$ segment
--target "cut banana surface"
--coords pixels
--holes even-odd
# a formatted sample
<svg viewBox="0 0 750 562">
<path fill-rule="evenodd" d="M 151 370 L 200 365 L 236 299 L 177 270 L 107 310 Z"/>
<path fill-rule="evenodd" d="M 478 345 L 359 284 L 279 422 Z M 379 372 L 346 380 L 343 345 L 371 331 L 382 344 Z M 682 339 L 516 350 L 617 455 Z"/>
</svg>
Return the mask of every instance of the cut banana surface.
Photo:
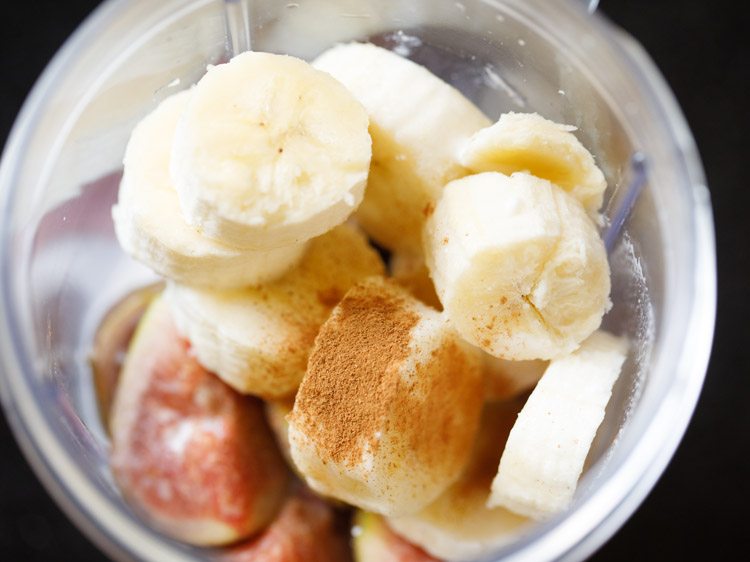
<svg viewBox="0 0 750 562">
<path fill-rule="evenodd" d="M 310 487 L 319 492 L 373 512 L 391 515 L 413 513 L 428 504 L 458 478 L 468 459 L 478 425 L 482 399 L 482 377 L 475 350 L 463 344 L 441 314 L 425 306 L 392 282 L 373 279 L 352 287 L 319 332 L 289 420 L 289 436 L 292 458 Z"/>
<path fill-rule="evenodd" d="M 596 164 L 592 155 L 573 134 L 575 127 L 555 123 L 536 114 L 508 113 L 501 116 L 495 124 L 479 131 L 472 136 L 461 151 L 460 163 L 475 172 L 497 171 L 507 174 L 523 171 L 556 184 L 578 199 L 592 216 L 596 216 L 602 205 L 603 195 L 607 185 L 603 174 Z"/>
<path fill-rule="evenodd" d="M 340 83 L 301 60 L 288 56 L 246 51 L 227 63 L 211 68 L 195 87 L 178 126 L 172 153 L 171 173 L 186 219 L 213 238 L 237 247 L 266 250 L 300 242 L 322 234 L 343 221 L 356 209 L 362 198 L 371 157 L 371 141 L 368 131 L 368 117 L 363 107 Z"/>
<path fill-rule="evenodd" d="M 568 354 L 599 327 L 603 315 L 609 308 L 610 274 L 604 245 L 593 222 L 578 201 L 555 185 L 525 173 L 508 176 L 498 173 L 482 173 L 454 181 L 447 185 L 434 213 L 426 225 L 425 240 L 426 260 L 439 297 L 452 323 L 466 340 L 497 357 L 512 360 L 548 359 Z"/>
<path fill-rule="evenodd" d="M 536 519 L 544 519 L 567 508 L 571 501 L 589 449 L 604 415 L 614 384 L 620 373 L 628 347 L 624 340 L 600 331 L 586 340 L 577 351 L 564 358 L 553 360 L 521 411 L 507 441 L 492 488 L 487 506 L 501 506 Z"/>
<path fill-rule="evenodd" d="M 279 277 L 299 261 L 304 251 L 305 244 L 291 245 L 268 251 L 243 251 L 220 243 L 205 236 L 196 228 L 187 224 L 181 213 L 177 195 L 169 175 L 170 154 L 177 124 L 190 96 L 190 91 L 184 91 L 167 98 L 134 129 L 127 147 L 124 162 L 124 171 L 117 202 L 112 211 L 115 230 L 121 246 L 126 252 L 164 277 L 186 284 L 222 288 L 237 287 L 260 283 Z"/>
<path fill-rule="evenodd" d="M 426 216 L 446 183 L 466 174 L 467 170 L 457 162 L 459 150 L 471 135 L 490 123 L 483 113 L 459 92 L 423 67 L 382 48 L 369 44 L 352 43 L 337 46 L 324 53 L 312 63 L 315 67 L 327 72 L 344 84 L 365 107 L 369 116 L 373 155 L 365 198 L 358 212 L 358 219 L 366 232 L 382 245 L 392 250 L 421 251 L 421 230 Z"/>
<path fill-rule="evenodd" d="M 166 292 L 178 329 L 191 343 L 199 361 L 240 392 L 257 395 L 269 399 L 284 397 L 295 391 L 305 371 L 308 355 L 319 328 L 339 300 L 352 285 L 369 276 L 384 274 L 384 266 L 377 252 L 369 246 L 364 236 L 351 226 L 342 225 L 311 241 L 309 249 L 297 267 L 277 281 L 256 287 L 223 291 L 193 288 L 177 284 L 169 284 Z"/>
<path fill-rule="evenodd" d="M 529 520 L 502 507 L 488 508 L 486 502 L 503 448 L 523 402 L 516 400 L 489 404 L 484 408 L 479 432 L 468 465 L 457 482 L 452 485 L 434 502 L 415 515 L 387 519 L 389 526 L 400 535 L 424 549 L 432 555 L 448 561 L 465 561 L 476 560 L 517 539 L 529 526 Z"/>
</svg>

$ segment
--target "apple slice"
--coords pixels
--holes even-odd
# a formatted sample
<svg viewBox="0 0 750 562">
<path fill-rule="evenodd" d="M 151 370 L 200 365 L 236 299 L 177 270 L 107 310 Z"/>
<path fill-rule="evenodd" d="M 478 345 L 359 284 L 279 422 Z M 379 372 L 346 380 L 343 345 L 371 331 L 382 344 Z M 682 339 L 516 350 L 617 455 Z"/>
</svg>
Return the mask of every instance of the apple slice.
<svg viewBox="0 0 750 562">
<path fill-rule="evenodd" d="M 288 499 L 276 520 L 259 536 L 233 548 L 219 558 L 223 562 L 351 562 L 351 554 L 345 529 L 337 519 L 335 510 L 324 501 L 309 492 L 301 491 Z"/>
<path fill-rule="evenodd" d="M 159 294 L 163 288 L 163 283 L 157 283 L 139 289 L 127 295 L 113 306 L 104 317 L 97 329 L 89 357 L 100 417 L 106 429 L 109 430 L 110 413 L 117 384 L 127 349 L 137 326 L 143 314 L 155 296 Z"/>
<path fill-rule="evenodd" d="M 261 529 L 275 516 L 285 496 L 288 473 L 264 419 L 261 403 L 256 399 L 242 396 L 199 365 L 192 355 L 188 343 L 179 337 L 164 300 L 158 297 L 145 313 L 136 331 L 124 364 L 112 411 L 112 470 L 125 498 L 156 527 L 171 537 L 194 545 L 221 545 L 237 541 Z"/>
<path fill-rule="evenodd" d="M 381 516 L 368 512 L 358 511 L 355 517 L 354 525 L 352 533 L 354 537 L 353 544 L 355 562 L 440 562 L 420 548 L 410 543 L 390 530 L 383 520 Z"/>
<path fill-rule="evenodd" d="M 293 399 L 278 399 L 280 400 L 266 401 L 264 404 L 264 408 L 267 422 L 275 438 L 278 447 L 288 465 L 296 471 L 295 466 L 291 457 L 288 434 L 289 426 L 287 415 L 292 411 L 293 405 Z M 297 474 L 302 480 L 303 476 Z"/>
</svg>

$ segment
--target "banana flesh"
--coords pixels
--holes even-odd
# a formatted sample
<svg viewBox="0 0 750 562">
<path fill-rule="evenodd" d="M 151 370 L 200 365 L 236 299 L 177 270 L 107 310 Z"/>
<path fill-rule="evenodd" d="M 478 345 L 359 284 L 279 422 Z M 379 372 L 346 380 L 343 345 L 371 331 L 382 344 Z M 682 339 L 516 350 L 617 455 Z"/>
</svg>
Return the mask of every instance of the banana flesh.
<svg viewBox="0 0 750 562">
<path fill-rule="evenodd" d="M 266 250 L 302 242 L 322 234 L 344 221 L 358 206 L 363 196 L 371 155 L 371 141 L 368 131 L 368 117 L 363 107 L 342 85 L 327 74 L 294 57 L 257 52 L 247 52 L 234 57 L 229 63 L 212 67 L 195 87 L 179 122 L 172 149 L 170 171 L 186 221 L 214 239 L 240 248 Z"/>
<path fill-rule="evenodd" d="M 492 480 L 505 442 L 523 402 L 518 400 L 485 404 L 480 429 L 468 465 L 457 482 L 453 484 L 434 502 L 415 515 L 387 519 L 389 526 L 397 533 L 436 557 L 451 562 L 461 562 L 479 559 L 519 538 L 530 526 L 529 520 L 502 507 L 486 507 L 486 502 Z"/>
<path fill-rule="evenodd" d="M 313 490 L 370 511 L 388 515 L 412 513 L 426 506 L 458 478 L 467 461 L 478 424 L 482 399 L 482 380 L 477 355 L 460 341 L 440 314 L 422 304 L 395 284 L 373 279 L 353 287 L 337 307 L 319 333 L 289 419 L 289 435 L 292 459 Z"/>
<path fill-rule="evenodd" d="M 240 392 L 271 399 L 281 398 L 292 394 L 299 384 L 305 371 L 308 355 L 320 325 L 325 321 L 333 307 L 351 286 L 368 276 L 384 274 L 384 266 L 376 251 L 371 248 L 362 234 L 348 225 L 342 225 L 311 242 L 309 249 L 298 266 L 281 279 L 264 285 L 226 291 L 194 288 L 174 283 L 168 284 L 166 292 L 178 329 L 191 343 L 199 362 Z"/>
<path fill-rule="evenodd" d="M 590 152 L 575 138 L 573 127 L 556 124 L 536 114 L 505 113 L 494 125 L 463 95 L 419 65 L 375 45 L 352 43 L 330 48 L 311 65 L 292 57 L 251 51 L 211 69 L 195 88 L 166 99 L 135 128 L 128 145 L 118 202 L 112 212 L 117 236 L 125 251 L 169 280 L 165 296 L 177 327 L 201 365 L 241 392 L 270 400 L 265 411 L 288 461 L 316 492 L 386 517 L 389 527 L 436 558 L 461 562 L 484 556 L 523 535 L 532 519 L 544 519 L 568 507 L 627 350 L 624 341 L 597 330 L 609 306 L 610 279 L 606 253 L 596 228 L 607 182 Z M 358 224 L 375 241 L 393 252 L 389 267 L 395 283 L 383 281 L 383 262 L 358 228 L 343 223 L 355 211 Z M 536 385 L 521 413 L 518 396 Z M 403 342 L 387 340 L 408 323 Z"/>
<path fill-rule="evenodd" d="M 585 341 L 580 348 L 569 356 L 552 361 L 521 411 L 506 444 L 487 504 L 489 507 L 502 506 L 521 514 L 537 519 L 543 519 L 566 509 L 572 500 L 588 452 L 597 430 L 603 419 L 613 386 L 619 375 L 627 353 L 627 345 L 624 340 L 599 330 Z"/>
<path fill-rule="evenodd" d="M 575 127 L 559 124 L 546 119 L 535 113 L 506 113 L 496 123 L 475 133 L 467 142 L 461 152 L 459 160 L 465 167 L 475 172 L 497 171 L 509 175 L 515 172 L 523 171 L 556 184 L 579 200 L 592 217 L 597 217 L 607 185 L 605 177 L 596 164 L 593 156 L 573 134 Z"/>
<path fill-rule="evenodd" d="M 453 325 L 466 340 L 496 357 L 511 360 L 549 359 L 569 353 L 599 327 L 603 314 L 609 309 L 610 275 L 605 248 L 595 226 L 578 201 L 555 185 L 525 173 L 516 173 L 511 176 L 489 171 L 449 183 L 426 226 L 425 239 L 426 261 L 438 295 Z"/>
<path fill-rule="evenodd" d="M 356 215 L 364 230 L 380 244 L 392 250 L 421 251 L 421 231 L 426 216 L 446 183 L 469 173 L 458 161 L 459 150 L 471 135 L 490 123 L 483 113 L 459 92 L 424 68 L 388 50 L 369 44 L 350 43 L 336 46 L 322 54 L 313 62 L 313 66 L 330 74 L 344 84 L 365 107 L 369 116 L 373 155 L 365 198 Z"/>
<path fill-rule="evenodd" d="M 178 121 L 188 102 L 192 91 L 183 91 L 166 99 L 134 129 L 128 144 L 124 160 L 124 171 L 117 202 L 112 211 L 115 231 L 121 246 L 127 253 L 167 279 L 196 286 L 229 288 L 261 283 L 280 277 L 300 260 L 305 248 L 305 244 L 296 244 L 265 251 L 243 251 L 221 243 L 203 235 L 200 230 L 187 224 L 180 212 L 177 194 L 169 175 L 170 154 Z"/>
</svg>

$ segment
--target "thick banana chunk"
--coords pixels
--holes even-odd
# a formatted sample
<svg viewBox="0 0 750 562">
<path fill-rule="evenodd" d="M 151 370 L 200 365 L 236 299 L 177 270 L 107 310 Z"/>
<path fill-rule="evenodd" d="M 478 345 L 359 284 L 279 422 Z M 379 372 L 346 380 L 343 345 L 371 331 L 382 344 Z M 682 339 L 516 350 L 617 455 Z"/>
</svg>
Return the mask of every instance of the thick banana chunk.
<svg viewBox="0 0 750 562">
<path fill-rule="evenodd" d="M 600 325 L 602 316 L 609 308 L 610 278 L 606 252 L 595 226 L 578 201 L 553 184 L 525 173 L 516 173 L 509 177 L 499 173 L 483 173 L 457 180 L 447 185 L 433 215 L 426 225 L 425 242 L 426 260 L 439 297 L 451 321 L 464 338 L 496 357 L 512 360 L 549 359 L 571 352 Z"/>
<path fill-rule="evenodd" d="M 295 391 L 305 371 L 308 356 L 318 330 L 332 309 L 351 286 L 368 276 L 384 274 L 384 266 L 377 252 L 370 247 L 363 235 L 348 225 L 342 225 L 312 241 L 299 266 L 277 281 L 256 287 L 225 291 L 192 288 L 177 284 L 169 284 L 166 292 L 178 329 L 189 340 L 200 363 L 239 391 L 271 399 L 287 396 Z"/>
<path fill-rule="evenodd" d="M 474 134 L 461 151 L 460 162 L 474 172 L 498 171 L 509 175 L 515 172 L 524 171 L 558 185 L 578 199 L 592 216 L 596 216 L 602 205 L 603 195 L 607 185 L 603 173 L 596 165 L 592 155 L 573 134 L 575 127 L 555 123 L 536 114 L 508 113 L 501 116 L 497 123 Z"/>
<path fill-rule="evenodd" d="M 134 129 L 128 144 L 124 161 L 124 172 L 120 187 L 118 202 L 112 209 L 115 230 L 121 246 L 126 252 L 164 277 L 186 284 L 224 288 L 238 287 L 265 282 L 281 276 L 301 259 L 305 245 L 297 244 L 266 251 L 243 251 L 220 243 L 201 234 L 199 230 L 187 224 L 181 213 L 177 195 L 169 175 L 170 154 L 178 120 L 188 102 L 190 91 L 184 91 L 167 98 Z"/>
<path fill-rule="evenodd" d="M 212 237 L 237 247 L 266 250 L 304 241 L 324 233 L 345 220 L 358 206 L 363 195 L 371 156 L 371 142 L 366 111 L 341 83 L 294 57 L 247 51 L 235 57 L 229 63 L 213 67 L 196 85 L 179 124 L 172 152 L 171 173 L 186 219 Z"/>
<path fill-rule="evenodd" d="M 459 149 L 473 133 L 491 124 L 482 112 L 454 88 L 441 80 L 422 67 L 389 51 L 370 44 L 351 44 L 335 46 L 315 60 L 313 65 L 340 80 L 365 107 L 370 118 L 373 155 L 365 198 L 358 212 L 358 220 L 370 236 L 388 249 L 420 252 L 422 227 L 426 216 L 447 182 L 467 174 L 467 170 L 457 162 Z"/>
<path fill-rule="evenodd" d="M 312 489 L 367 510 L 388 515 L 413 513 L 431 502 L 458 478 L 468 459 L 478 425 L 482 399 L 482 377 L 476 353 L 460 341 L 441 314 L 425 306 L 393 283 L 372 278 L 350 290 L 323 326 L 317 338 L 289 420 L 289 436 L 292 458 Z"/>
<path fill-rule="evenodd" d="M 625 358 L 627 347 L 626 341 L 600 331 L 592 335 L 574 354 L 552 361 L 521 411 L 508 439 L 488 501 L 488 506 L 502 506 L 533 518 L 542 519 L 566 509 L 572 499 L 588 452 L 597 430 L 604 417 L 605 409 Z"/>
<path fill-rule="evenodd" d="M 494 357 L 486 353 L 482 354 L 484 368 L 486 393 L 485 399 L 489 401 L 505 400 L 510 399 L 532 388 L 540 379 L 548 366 L 548 362 L 539 360 L 517 361 L 510 361 Z"/>
<path fill-rule="evenodd" d="M 489 508 L 485 505 L 503 448 L 523 402 L 516 400 L 485 405 L 482 415 L 481 425 L 468 465 L 457 482 L 453 484 L 434 502 L 417 514 L 388 519 L 389 526 L 399 534 L 438 558 L 448 561 L 466 561 L 479 559 L 518 538 L 529 526 L 529 520 L 502 507 Z"/>
</svg>

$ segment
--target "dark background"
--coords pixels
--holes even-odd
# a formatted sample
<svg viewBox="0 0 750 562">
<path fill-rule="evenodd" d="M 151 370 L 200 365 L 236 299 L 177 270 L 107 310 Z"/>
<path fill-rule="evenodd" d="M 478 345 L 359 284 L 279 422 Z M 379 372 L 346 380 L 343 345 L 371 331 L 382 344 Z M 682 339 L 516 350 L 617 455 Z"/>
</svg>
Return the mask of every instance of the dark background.
<svg viewBox="0 0 750 562">
<path fill-rule="evenodd" d="M 747 294 L 750 190 L 745 172 L 749 164 L 750 50 L 743 2 L 710 2 L 703 0 L 602 0 L 601 10 L 640 41 L 655 60 L 677 96 L 699 145 L 712 195 L 716 223 L 719 279 L 718 321 L 712 358 L 702 397 L 687 434 L 665 474 L 639 510 L 611 540 L 592 557 L 593 561 L 730 560 L 748 559 L 738 548 L 750 545 L 746 507 L 750 499 L 747 480 L 750 476 L 750 366 L 746 323 L 750 317 Z M 104 556 L 64 517 L 39 484 L 20 453 L 3 419 L 0 415 L 0 561 L 105 560 Z M 84 17 L 99 3 L 95 0 L 29 0 L 2 4 L 0 42 L 0 144 L 4 141 L 24 98 L 49 59 Z"/>
</svg>

